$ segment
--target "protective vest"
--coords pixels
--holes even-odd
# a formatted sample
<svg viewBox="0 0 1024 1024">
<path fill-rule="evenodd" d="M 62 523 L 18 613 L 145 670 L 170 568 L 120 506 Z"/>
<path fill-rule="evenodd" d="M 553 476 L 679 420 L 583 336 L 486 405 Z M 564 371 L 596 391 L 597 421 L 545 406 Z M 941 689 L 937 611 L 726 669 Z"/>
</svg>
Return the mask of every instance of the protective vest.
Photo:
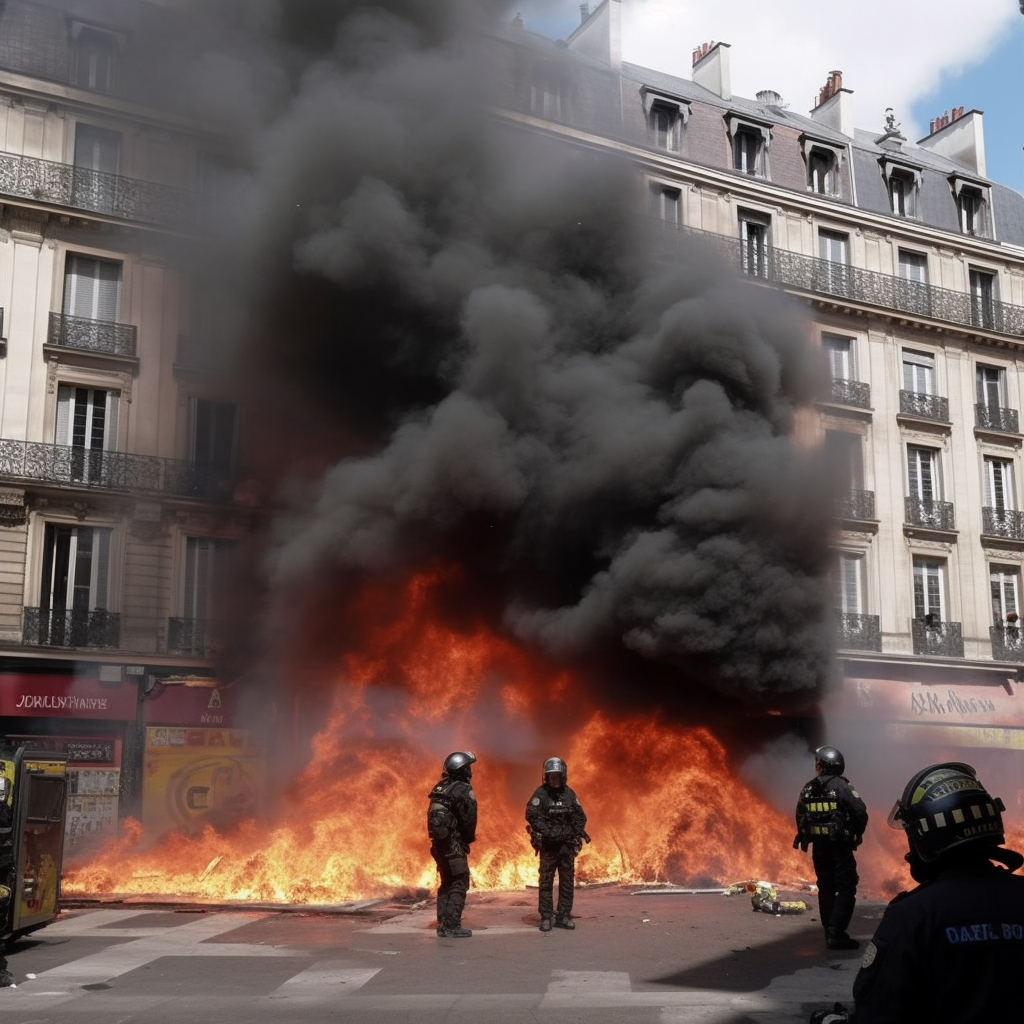
<svg viewBox="0 0 1024 1024">
<path fill-rule="evenodd" d="M 429 837 L 435 842 L 445 840 L 452 836 L 457 830 L 457 820 L 454 810 L 454 802 L 452 798 L 452 790 L 456 783 L 456 779 L 448 778 L 443 778 L 430 790 L 427 817 L 427 829 Z"/>
<path fill-rule="evenodd" d="M 802 790 L 800 831 L 802 836 L 811 841 L 818 840 L 845 841 L 853 838 L 855 831 L 849 809 L 836 791 L 834 784 L 836 777 L 820 777 L 808 783 Z"/>
</svg>

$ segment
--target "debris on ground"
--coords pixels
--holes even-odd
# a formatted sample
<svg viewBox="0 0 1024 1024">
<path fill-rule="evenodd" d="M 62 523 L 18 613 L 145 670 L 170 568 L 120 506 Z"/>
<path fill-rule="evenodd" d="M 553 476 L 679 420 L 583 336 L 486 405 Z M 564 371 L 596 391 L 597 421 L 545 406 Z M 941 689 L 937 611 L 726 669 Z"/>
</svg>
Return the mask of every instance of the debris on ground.
<svg viewBox="0 0 1024 1024">
<path fill-rule="evenodd" d="M 767 881 L 750 879 L 731 884 L 724 891 L 726 895 L 745 894 L 750 895 L 753 912 L 763 912 L 777 915 L 801 913 L 808 909 L 808 904 L 802 900 L 779 900 L 778 889 L 774 884 Z"/>
</svg>

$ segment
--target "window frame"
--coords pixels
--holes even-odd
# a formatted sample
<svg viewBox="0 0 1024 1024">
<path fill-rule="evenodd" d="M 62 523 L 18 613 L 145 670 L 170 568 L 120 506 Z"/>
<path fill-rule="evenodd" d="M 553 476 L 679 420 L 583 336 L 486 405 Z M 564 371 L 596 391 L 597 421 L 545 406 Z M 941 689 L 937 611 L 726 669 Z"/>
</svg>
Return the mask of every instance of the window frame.
<svg viewBox="0 0 1024 1024">
<path fill-rule="evenodd" d="M 737 207 L 737 223 L 740 243 L 741 269 L 747 275 L 764 279 L 768 277 L 768 258 L 771 245 L 771 234 L 772 218 L 768 213 L 742 207 Z"/>
<path fill-rule="evenodd" d="M 732 169 L 747 176 L 770 179 L 769 152 L 772 134 L 772 125 L 729 112 L 725 117 L 732 156 Z M 753 148 L 753 159 L 751 168 L 740 166 L 747 161 L 740 158 L 749 156 L 747 149 L 741 142 L 741 138 L 748 139 Z"/>
</svg>

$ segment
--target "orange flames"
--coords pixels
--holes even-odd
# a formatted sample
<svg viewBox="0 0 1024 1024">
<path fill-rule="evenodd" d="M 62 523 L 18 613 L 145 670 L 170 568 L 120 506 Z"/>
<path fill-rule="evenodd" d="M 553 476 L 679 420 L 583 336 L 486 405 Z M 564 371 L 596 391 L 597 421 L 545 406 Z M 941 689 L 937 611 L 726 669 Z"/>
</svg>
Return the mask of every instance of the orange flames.
<svg viewBox="0 0 1024 1024">
<path fill-rule="evenodd" d="M 540 760 L 555 753 L 568 760 L 570 779 L 588 813 L 592 841 L 577 861 L 579 881 L 665 882 L 704 887 L 755 877 L 788 886 L 813 875 L 809 856 L 792 850 L 793 821 L 738 778 L 724 747 L 706 728 L 676 726 L 648 713 L 617 720 L 588 704 L 581 680 L 566 672 L 554 672 L 526 652 L 482 626 L 456 630 L 434 616 L 436 589 L 449 570 L 415 576 L 405 590 L 399 614 L 382 614 L 380 596 L 368 593 L 361 602 L 363 649 L 345 658 L 324 723 L 313 739 L 311 761 L 289 787 L 275 824 L 249 821 L 225 835 L 208 827 L 199 835 L 171 834 L 153 842 L 131 821 L 118 840 L 64 876 L 65 893 L 94 895 L 106 893 L 307 904 L 340 902 L 435 887 L 436 878 L 425 830 L 426 797 L 449 750 L 470 748 L 479 755 L 473 781 L 480 807 L 479 835 L 470 857 L 474 886 L 487 889 L 520 888 L 537 880 L 536 861 L 524 829 L 525 803 L 540 780 Z M 894 833 L 892 850 L 877 846 L 878 867 L 868 873 L 893 890 L 906 881 L 899 864 L 901 837 Z M 785 793 L 780 802 L 795 805 L 796 793 Z"/>
</svg>

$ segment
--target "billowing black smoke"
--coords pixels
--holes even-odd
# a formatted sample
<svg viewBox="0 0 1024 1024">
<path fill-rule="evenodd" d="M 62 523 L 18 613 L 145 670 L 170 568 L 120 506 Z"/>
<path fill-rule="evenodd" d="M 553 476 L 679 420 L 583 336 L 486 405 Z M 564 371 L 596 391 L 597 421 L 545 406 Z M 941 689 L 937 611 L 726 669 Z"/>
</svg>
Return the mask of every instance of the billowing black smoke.
<svg viewBox="0 0 1024 1024">
<path fill-rule="evenodd" d="M 676 666 L 680 688 L 696 678 L 722 693 L 763 702 L 785 694 L 812 693 L 830 673 L 831 616 L 825 576 L 830 499 L 818 461 L 794 439 L 797 410 L 812 402 L 821 379 L 805 326 L 784 299 L 739 281 L 693 242 L 662 262 L 636 213 L 642 188 L 635 168 L 550 139 L 494 115 L 512 94 L 517 65 L 510 46 L 486 36 L 483 14 L 497 15 L 503 3 L 391 0 L 373 5 L 288 1 L 279 11 L 243 3 L 244 25 L 227 19 L 216 48 L 195 64 L 189 87 L 200 94 L 226 79 L 210 106 L 239 126 L 249 161 L 229 249 L 246 254 L 233 281 L 220 281 L 246 313 L 244 359 L 287 409 L 332 425 L 299 439 L 333 454 L 327 472 L 281 484 L 286 503 L 266 552 L 268 617 L 279 643 L 294 643 L 311 604 L 439 560 L 462 564 L 468 604 L 519 639 L 565 659 L 610 650 L 640 663 Z M 320 630 L 317 642 L 346 641 L 334 622 Z"/>
</svg>

